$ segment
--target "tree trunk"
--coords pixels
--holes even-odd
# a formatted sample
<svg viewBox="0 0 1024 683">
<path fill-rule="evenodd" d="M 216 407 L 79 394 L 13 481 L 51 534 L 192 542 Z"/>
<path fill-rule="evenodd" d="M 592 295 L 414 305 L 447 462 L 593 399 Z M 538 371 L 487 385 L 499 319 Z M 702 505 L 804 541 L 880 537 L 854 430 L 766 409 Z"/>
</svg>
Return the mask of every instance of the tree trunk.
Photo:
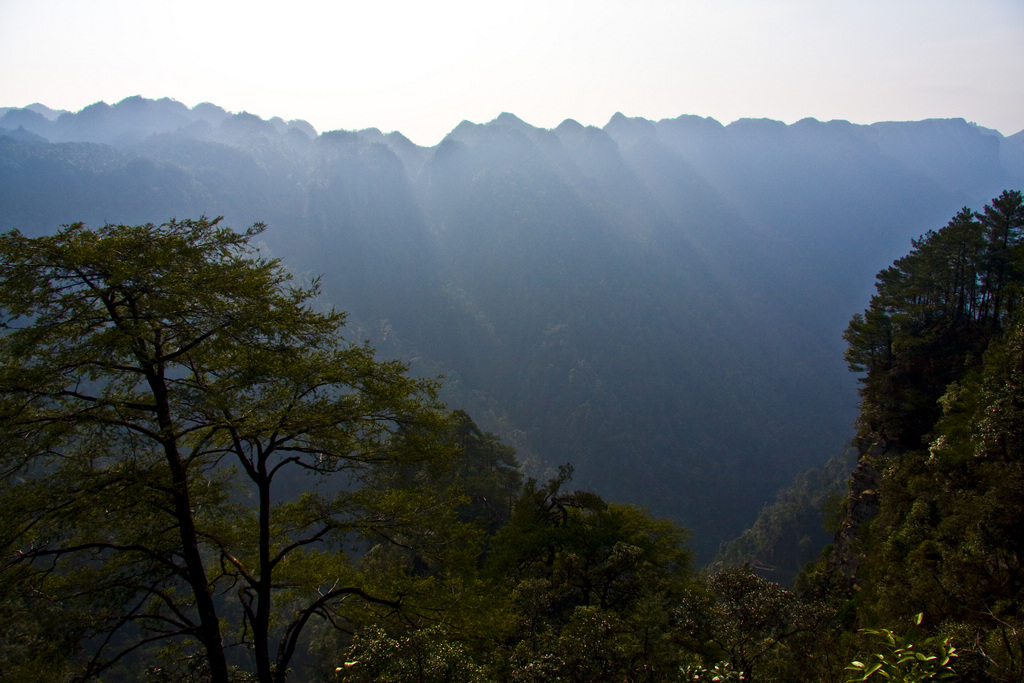
<svg viewBox="0 0 1024 683">
<path fill-rule="evenodd" d="M 171 476 L 174 511 L 181 540 L 181 549 L 200 622 L 197 637 L 205 648 L 211 683 L 229 683 L 228 670 L 219 620 L 210 592 L 195 525 L 188 483 L 188 474 L 178 450 L 166 384 L 161 367 L 144 364 L 147 377 L 155 400 L 157 419 L 161 432 L 161 441 Z"/>
</svg>

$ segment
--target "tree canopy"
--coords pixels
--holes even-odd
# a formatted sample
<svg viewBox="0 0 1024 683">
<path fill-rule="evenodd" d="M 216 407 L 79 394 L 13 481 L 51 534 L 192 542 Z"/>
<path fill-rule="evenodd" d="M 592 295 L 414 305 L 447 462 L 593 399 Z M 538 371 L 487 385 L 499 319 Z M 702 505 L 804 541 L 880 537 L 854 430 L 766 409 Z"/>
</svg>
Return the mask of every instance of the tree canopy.
<svg viewBox="0 0 1024 683">
<path fill-rule="evenodd" d="M 853 316 L 844 336 L 849 345 L 845 355 L 852 371 L 863 372 L 861 424 L 863 431 L 878 433 L 901 449 L 921 447 L 923 438 L 940 415 L 937 400 L 947 385 L 958 377 L 966 364 L 977 366 L 986 347 L 1017 311 L 1022 294 L 1021 275 L 1024 271 L 1024 199 L 1020 191 L 1005 191 L 979 214 L 965 207 L 940 231 L 930 231 L 912 243 L 912 251 L 878 274 L 875 293 L 866 312 Z"/>
<path fill-rule="evenodd" d="M 1024 670 L 1024 612 L 1021 558 L 1024 475 L 1021 449 L 1022 363 L 1024 359 L 1024 324 L 1019 311 L 1024 287 L 1024 198 L 1020 191 L 1005 191 L 979 214 L 963 208 L 945 227 L 914 241 L 911 252 L 880 273 L 870 309 L 854 317 L 846 333 L 850 368 L 865 373 L 861 394 L 861 467 L 873 470 L 868 491 L 853 488 L 847 527 L 859 530 L 845 539 L 840 555 L 857 554 L 856 589 L 844 611 L 865 625 L 891 627 L 922 613 L 929 617 L 921 631 L 955 640 L 960 648 L 956 672 L 968 680 L 1019 681 Z M 875 502 L 854 512 L 854 503 L 868 498 Z"/>
<path fill-rule="evenodd" d="M 239 233 L 202 217 L 156 225 L 67 226 L 53 236 L 29 239 L 15 231 L 0 237 L 0 407 L 5 585 L 29 586 L 18 593 L 44 605 L 59 602 L 72 636 L 91 645 L 79 673 L 94 674 L 137 652 L 155 653 L 158 645 L 177 648 L 211 681 L 228 681 L 232 665 L 253 663 L 259 681 L 283 681 L 309 620 L 317 617 L 339 625 L 368 612 L 414 610 L 412 557 L 426 563 L 451 539 L 436 531 L 453 516 L 457 500 L 424 486 L 377 486 L 394 466 L 434 467 L 454 454 L 450 415 L 435 401 L 435 383 L 410 377 L 402 363 L 377 361 L 370 346 L 343 340 L 344 314 L 314 308 L 317 283 L 297 287 L 279 261 L 263 257 L 253 243 L 261 224 Z M 367 551 L 382 544 L 394 550 L 385 554 Z"/>
</svg>

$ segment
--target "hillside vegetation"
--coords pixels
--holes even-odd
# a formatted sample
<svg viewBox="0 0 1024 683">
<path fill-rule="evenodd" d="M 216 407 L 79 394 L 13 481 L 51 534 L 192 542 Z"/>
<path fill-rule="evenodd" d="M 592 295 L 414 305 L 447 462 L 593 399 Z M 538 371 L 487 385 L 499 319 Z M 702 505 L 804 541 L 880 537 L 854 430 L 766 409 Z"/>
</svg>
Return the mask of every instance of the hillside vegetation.
<svg viewBox="0 0 1024 683">
<path fill-rule="evenodd" d="M 239 233 L 206 219 L 91 229 L 79 223 L 39 239 L 11 231 L 1 238 L 0 299 L 5 334 L 0 338 L 1 616 L 0 678 L 5 680 L 308 681 L 663 681 L 922 680 L 1019 681 L 1024 674 L 1024 621 L 1020 562 L 1024 527 L 1024 326 L 1018 314 L 1024 291 L 1024 195 L 1006 190 L 979 213 L 964 208 L 943 228 L 913 241 L 910 253 L 879 273 L 871 306 L 849 323 L 847 361 L 862 379 L 858 462 L 835 543 L 801 573 L 792 591 L 758 576 L 748 564 L 695 572 L 688 530 L 641 507 L 572 488 L 573 466 L 563 464 L 548 481 L 523 476 L 514 451 L 461 411 L 450 412 L 436 400 L 436 385 L 340 336 L 345 315 L 312 307 L 317 286 L 295 286 L 279 261 L 264 259 L 253 243 L 263 226 Z"/>
</svg>

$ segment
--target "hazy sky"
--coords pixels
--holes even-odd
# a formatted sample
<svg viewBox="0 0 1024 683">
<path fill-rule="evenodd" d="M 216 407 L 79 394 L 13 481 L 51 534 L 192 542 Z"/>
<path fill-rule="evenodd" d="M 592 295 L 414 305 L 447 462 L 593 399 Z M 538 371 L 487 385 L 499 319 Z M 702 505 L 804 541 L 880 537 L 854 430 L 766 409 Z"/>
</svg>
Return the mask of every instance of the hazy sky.
<svg viewBox="0 0 1024 683">
<path fill-rule="evenodd" d="M 101 99 L 111 104 L 129 96 L 170 97 L 191 106 L 207 100 L 232 111 L 309 120 L 319 131 L 371 127 L 402 132 L 419 144 L 434 144 L 463 119 L 482 123 L 507 110 L 534 125 L 552 128 L 566 118 L 601 126 L 616 112 L 655 119 L 688 114 L 711 116 L 725 123 L 743 117 L 846 119 L 857 123 L 959 116 L 1010 135 L 1024 128 L 1024 0 L 562 0 L 499 2 L 476 0 L 321 2 L 94 0 L 0 0 L 0 106 L 22 106 L 35 102 L 74 111 Z"/>
</svg>

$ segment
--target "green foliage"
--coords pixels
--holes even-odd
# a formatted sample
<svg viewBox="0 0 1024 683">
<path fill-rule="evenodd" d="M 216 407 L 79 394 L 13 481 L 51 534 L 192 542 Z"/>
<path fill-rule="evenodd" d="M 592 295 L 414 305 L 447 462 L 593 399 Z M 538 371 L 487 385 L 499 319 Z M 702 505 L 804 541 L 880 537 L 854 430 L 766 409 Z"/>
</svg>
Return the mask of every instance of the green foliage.
<svg viewBox="0 0 1024 683">
<path fill-rule="evenodd" d="M 790 484 L 779 491 L 774 501 L 763 508 L 753 525 L 721 550 L 715 561 L 716 567 L 750 564 L 761 574 L 782 585 L 792 585 L 797 575 L 809 562 L 813 562 L 837 530 L 846 512 L 844 490 L 853 464 L 854 454 L 853 448 L 836 456 L 820 467 L 800 473 Z"/>
<path fill-rule="evenodd" d="M 727 568 L 707 577 L 702 588 L 688 593 L 675 610 L 678 630 L 691 650 L 700 653 L 707 663 L 727 662 L 734 671 L 742 672 L 750 680 L 754 680 L 755 669 L 782 674 L 777 678 L 771 673 L 760 674 L 779 680 L 786 680 L 787 661 L 797 656 L 805 674 L 818 665 L 813 659 L 820 639 L 832 625 L 832 610 L 824 603 L 806 599 L 758 576 L 748 566 Z"/>
<path fill-rule="evenodd" d="M 873 652 L 864 662 L 855 660 L 847 668 L 854 676 L 846 680 L 850 683 L 869 680 L 873 676 L 900 683 L 914 683 L 930 680 L 945 680 L 958 678 L 950 662 L 959 655 L 950 638 L 941 639 L 936 637 L 916 638 L 911 633 L 901 637 L 886 629 L 876 630 L 864 628 L 863 633 L 876 637 L 876 645 L 881 651 Z M 923 614 L 919 614 L 915 620 L 917 625 L 921 624 Z"/>
<path fill-rule="evenodd" d="M 511 519 L 496 532 L 482 561 L 481 575 L 490 587 L 491 613 L 503 616 L 499 624 L 491 620 L 493 639 L 480 655 L 495 679 L 518 681 L 575 681 L 608 680 L 625 677 L 635 680 L 671 680 L 679 664 L 680 649 L 672 637 L 671 611 L 691 581 L 690 554 L 683 546 L 686 531 L 665 520 L 654 519 L 637 507 L 607 503 L 594 493 L 563 490 L 571 475 L 571 467 L 564 466 L 557 477 L 540 486 L 533 480 L 527 481 L 513 503 Z"/>
<path fill-rule="evenodd" d="M 926 609 L 936 620 L 968 624 L 982 641 L 988 632 L 1019 621 L 1022 613 L 1022 557 L 1024 466 L 1017 444 L 1024 388 L 1020 375 L 1024 356 L 1022 324 L 1014 323 L 1005 342 L 991 347 L 982 371 L 948 387 L 943 402 L 944 416 L 936 425 L 929 450 L 901 454 L 886 463 L 881 491 L 882 506 L 878 517 L 871 522 L 865 548 L 867 560 L 862 573 L 865 590 L 860 600 L 874 618 L 888 624 Z"/>
<path fill-rule="evenodd" d="M 571 467 L 563 466 L 558 476 L 540 487 L 533 479 L 516 487 L 510 518 L 485 540 L 477 539 L 475 557 L 440 565 L 423 587 L 419 611 L 361 630 L 351 643 L 338 643 L 344 665 L 337 668 L 343 680 L 505 680 L 510 681 L 675 680 L 684 654 L 675 631 L 673 610 L 691 584 L 690 554 L 683 546 L 685 531 L 667 521 L 654 519 L 637 507 L 609 504 L 593 493 L 563 490 L 571 475 Z M 477 481 L 475 488 L 507 491 L 519 480 L 511 476 L 512 453 L 465 418 L 461 428 L 464 460 L 448 472 L 443 482 Z M 461 509 L 485 534 L 495 527 L 495 519 L 472 504 Z M 476 478 L 488 470 L 491 477 Z"/>
<path fill-rule="evenodd" d="M 523 482 L 514 448 L 504 444 L 493 434 L 483 432 L 464 411 L 455 411 L 454 416 L 456 422 L 455 437 L 461 456 L 447 475 L 470 500 L 460 508 L 459 516 L 461 520 L 474 523 L 493 533 L 510 518 L 514 497 L 520 493 Z"/>
<path fill-rule="evenodd" d="M 251 244 L 263 226 L 237 233 L 203 217 L 156 226 L 69 226 L 52 236 L 29 239 L 14 231 L 0 237 L 0 308 L 5 333 L 0 339 L 0 494 L 4 508 L 2 542 L 11 562 L 1 576 L 26 600 L 49 600 L 82 624 L 78 635 L 90 640 L 81 672 L 92 676 L 156 642 L 174 641 L 186 658 L 201 654 L 211 680 L 226 681 L 230 675 L 224 643 L 240 642 L 250 647 L 259 681 L 283 680 L 311 618 L 339 624 L 416 605 L 416 560 L 430 562 L 444 554 L 445 530 L 459 501 L 426 486 L 379 486 L 395 468 L 438 467 L 454 458 L 450 417 L 435 400 L 435 383 L 410 378 L 401 363 L 376 361 L 369 346 L 349 344 L 342 337 L 343 314 L 313 308 L 317 287 L 295 287 L 279 262 L 263 258 Z"/>
<path fill-rule="evenodd" d="M 863 432 L 880 434 L 902 449 L 918 448 L 939 416 L 937 402 L 947 385 L 959 378 L 965 368 L 977 364 L 989 341 L 1012 316 L 1020 301 L 1024 258 L 1024 200 L 1020 191 L 1005 191 L 978 215 L 965 207 L 940 232 L 931 231 L 913 243 L 913 251 L 877 275 L 876 291 L 868 311 L 854 316 L 844 335 L 849 346 L 845 355 L 852 371 L 863 372 L 861 424 Z"/>
<path fill-rule="evenodd" d="M 494 538 L 492 564 L 514 581 L 547 580 L 562 594 L 560 602 L 565 610 L 594 605 L 606 609 L 631 605 L 642 596 L 645 588 L 659 587 L 685 580 L 690 570 L 690 555 L 682 545 L 686 538 L 685 530 L 668 521 L 654 519 L 638 507 L 606 503 L 595 494 L 581 491 L 565 493 L 561 489 L 571 475 L 571 467 L 562 467 L 559 476 L 540 489 L 533 480 L 527 482 L 514 508 L 511 520 Z"/>
<path fill-rule="evenodd" d="M 714 664 L 710 670 L 700 665 L 688 665 L 680 668 L 681 681 L 692 681 L 696 683 L 717 683 L 740 682 L 747 680 L 742 671 L 735 671 L 727 661 Z"/>
<path fill-rule="evenodd" d="M 17 681 L 27 683 L 50 683 L 67 679 L 70 669 L 70 658 L 76 648 L 78 633 L 58 606 L 47 600 L 28 600 L 18 595 L 5 592 L 0 599 L 0 624 L 4 625 L 0 633 L 0 681 Z"/>
<path fill-rule="evenodd" d="M 482 667 L 475 662 L 465 646 L 444 638 L 443 633 L 435 628 L 422 629 L 406 635 L 391 635 L 379 628 L 372 628 L 357 634 L 346 654 L 347 660 L 337 671 L 337 678 L 344 683 L 447 683 L 451 681 L 470 683 L 485 683 L 490 680 Z"/>
<path fill-rule="evenodd" d="M 1024 538 L 1024 426 L 1024 324 L 1018 312 L 1024 279 L 1024 201 L 1020 192 L 1005 192 L 977 215 L 964 209 L 946 228 L 914 242 L 913 252 L 879 275 L 878 293 L 866 315 L 855 317 L 847 332 L 851 369 L 865 371 L 861 428 L 865 442 L 882 441 L 888 446 L 875 463 L 881 472 L 878 515 L 861 527 L 855 551 L 863 558 L 855 578 L 860 591 L 849 603 L 863 624 L 883 627 L 927 612 L 935 621 L 927 642 L 950 646 L 955 636 L 961 664 L 971 679 L 1018 680 L 1024 668 L 1021 646 Z M 860 677 L 911 675 L 888 667 L 913 664 L 907 643 L 881 628 L 871 632 L 887 640 L 888 650 L 858 664 Z M 890 335 L 882 353 L 875 333 L 885 327 Z"/>
</svg>

